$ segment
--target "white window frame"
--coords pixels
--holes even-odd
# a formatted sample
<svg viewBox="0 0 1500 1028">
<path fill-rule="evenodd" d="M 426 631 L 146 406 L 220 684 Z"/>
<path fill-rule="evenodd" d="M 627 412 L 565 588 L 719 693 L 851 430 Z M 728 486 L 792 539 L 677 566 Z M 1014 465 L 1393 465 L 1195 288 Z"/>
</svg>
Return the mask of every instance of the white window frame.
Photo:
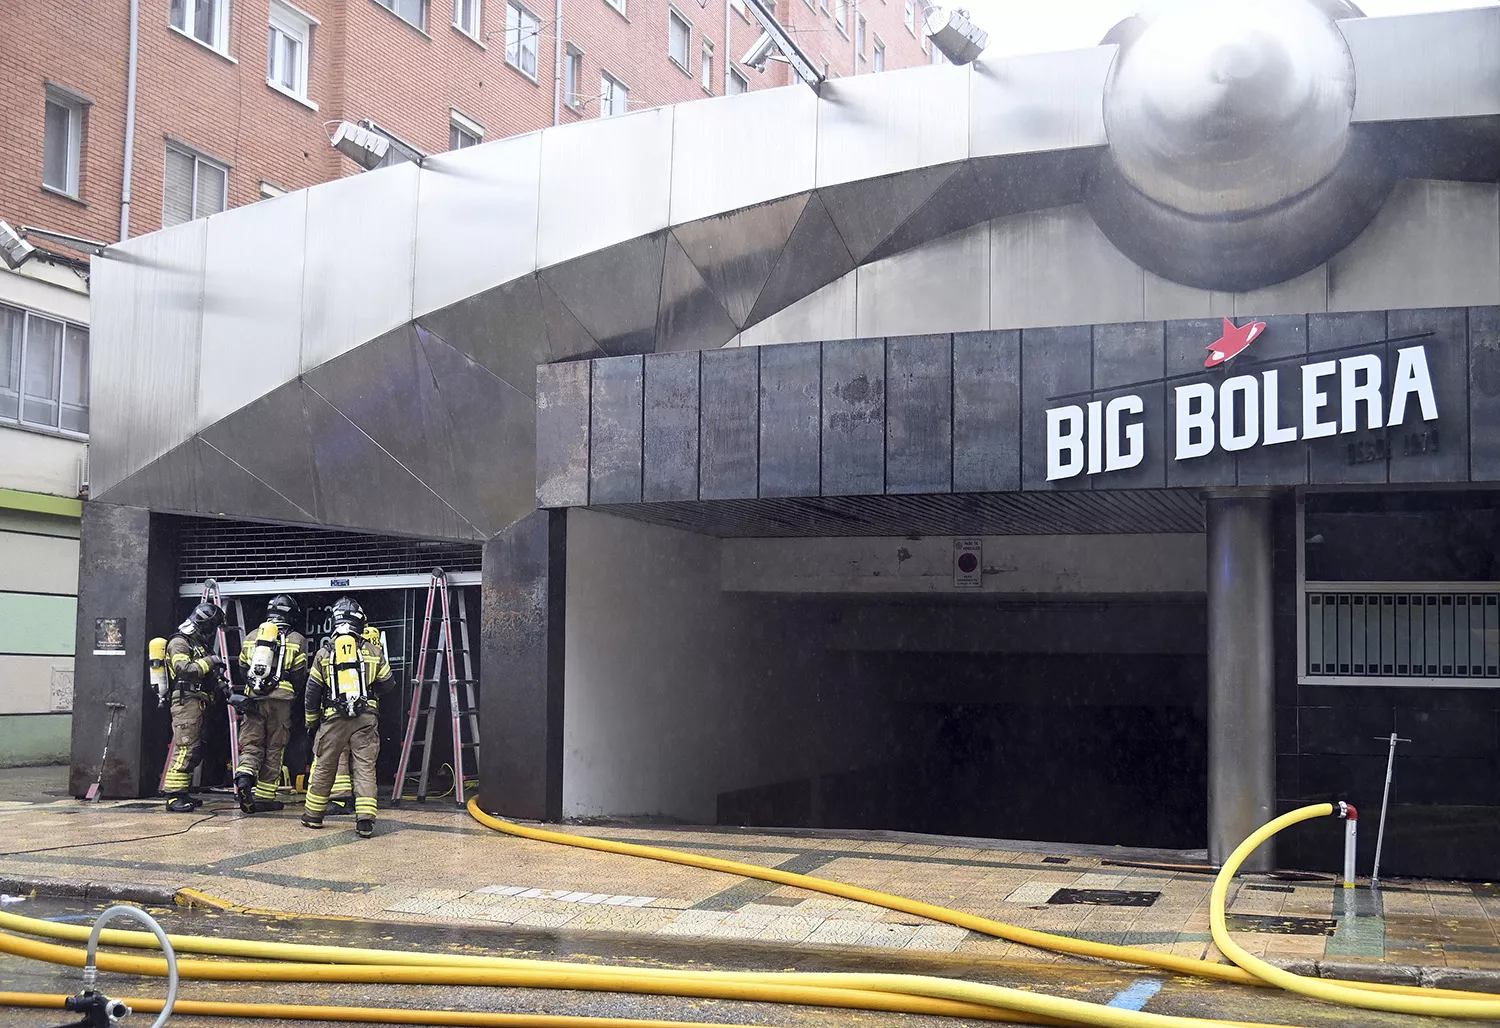
<svg viewBox="0 0 1500 1028">
<path fill-rule="evenodd" d="M 703 88 L 707 93 L 713 94 L 714 74 L 714 46 L 712 41 L 706 38 L 701 41 L 700 52 L 700 80 Z"/>
<path fill-rule="evenodd" d="M 419 20 L 415 22 L 409 19 L 397 9 L 397 0 L 373 0 L 377 5 L 386 9 L 394 16 L 403 22 L 414 27 L 425 34 L 430 16 L 430 0 L 419 0 Z"/>
<path fill-rule="evenodd" d="M 482 39 L 482 0 L 454 0 L 454 8 L 453 27 L 478 42 Z M 465 23 L 464 11 L 466 4 L 469 8 L 468 24 Z"/>
<path fill-rule="evenodd" d="M 583 51 L 570 43 L 565 46 L 564 57 L 564 104 L 575 111 L 583 106 L 583 98 L 580 92 L 580 86 L 583 74 Z"/>
<path fill-rule="evenodd" d="M 483 142 L 485 133 L 484 126 L 455 108 L 450 108 L 450 150 L 478 145 Z M 452 147 L 453 137 L 455 132 L 474 140 L 461 147 Z"/>
<path fill-rule="evenodd" d="M 12 304 L 0 304 L 0 308 L 21 315 L 22 327 L 19 352 L 15 355 L 16 387 L 14 394 L 16 405 L 15 418 L 0 412 L 0 425 L 20 426 L 29 429 L 72 438 L 87 438 L 89 433 L 61 427 L 63 384 L 67 368 L 67 339 L 69 329 L 83 333 L 86 353 L 89 347 L 89 326 Z M 25 379 L 27 350 L 32 332 L 31 325 L 34 320 L 50 322 L 61 326 L 57 359 L 54 369 L 56 394 L 47 398 L 54 405 L 56 423 L 48 424 L 27 420 L 25 416 Z M 86 417 L 91 408 L 91 398 L 81 408 Z M 0 391 L 9 396 L 11 391 L 0 386 Z"/>
<path fill-rule="evenodd" d="M 270 0 L 268 19 L 268 53 L 267 84 L 273 89 L 317 109 L 308 96 L 314 29 L 319 23 L 318 19 L 283 0 Z M 293 74 L 294 86 L 288 87 L 279 80 L 277 63 L 281 54 L 270 46 L 274 38 L 271 33 L 279 33 L 299 44 L 298 57 Z"/>
<path fill-rule="evenodd" d="M 731 88 L 728 82 L 726 82 L 726 95 L 737 95 L 750 91 L 748 78 L 736 69 L 730 68 L 728 73 L 730 82 L 738 83 L 739 87 L 738 89 Z"/>
<path fill-rule="evenodd" d="M 691 49 L 693 34 L 693 23 L 673 5 L 668 6 L 668 22 L 667 45 L 669 60 L 681 70 L 690 74 Z M 683 34 L 683 53 L 681 61 L 672 52 L 672 43 L 674 22 L 681 25 Z"/>
<path fill-rule="evenodd" d="M 626 0 L 604 0 L 605 3 L 622 15 L 626 15 Z"/>
<path fill-rule="evenodd" d="M 836 27 L 847 39 L 848 31 L 850 0 L 834 0 L 834 18 Z"/>
<path fill-rule="evenodd" d="M 166 152 L 175 152 L 193 160 L 193 190 L 191 202 L 191 217 L 187 220 L 192 221 L 209 216 L 213 213 L 221 213 L 228 209 L 227 197 L 230 167 L 225 163 L 206 156 L 187 146 L 170 140 L 166 145 Z M 199 165 L 208 165 L 223 171 L 223 193 L 219 210 L 208 214 L 199 214 Z M 164 160 L 164 182 L 163 227 L 169 227 L 165 221 L 165 158 Z"/>
<path fill-rule="evenodd" d="M 606 71 L 601 71 L 601 82 L 599 106 L 599 118 L 620 116 L 629 113 L 629 87 L 622 81 Z M 624 100 L 623 110 L 615 111 L 613 102 L 615 95 L 614 87 L 617 87 Z"/>
<path fill-rule="evenodd" d="M 880 72 L 885 70 L 885 65 L 886 47 L 884 42 L 880 37 L 878 33 L 875 33 L 872 54 L 872 67 L 874 72 Z"/>
<path fill-rule="evenodd" d="M 915 36 L 916 7 L 915 0 L 905 0 L 903 19 L 906 29 Z"/>
<path fill-rule="evenodd" d="M 44 116 L 43 124 L 44 136 L 43 189 L 78 200 L 81 192 L 81 174 L 84 119 L 90 103 L 79 96 L 49 83 L 45 91 Z M 66 145 L 67 151 L 64 157 L 64 184 L 60 186 L 46 182 L 45 173 L 45 123 L 46 109 L 48 105 L 58 107 L 67 112 L 68 120 Z"/>
<path fill-rule="evenodd" d="M 729 0 L 730 7 L 743 18 L 748 22 L 750 18 L 745 0 Z M 811 0 L 805 0 L 810 5 L 811 7 Z"/>
<path fill-rule="evenodd" d="M 211 40 L 206 41 L 197 34 L 196 7 L 194 0 L 182 0 L 182 25 L 171 21 L 171 7 L 169 3 L 169 26 L 196 42 L 225 56 L 229 54 L 228 40 L 230 23 L 229 10 L 231 0 L 213 0 L 212 24 L 210 28 Z"/>
<path fill-rule="evenodd" d="M 508 0 L 506 16 L 505 59 L 507 64 L 534 82 L 539 81 L 538 77 L 540 65 L 540 32 L 542 23 L 540 17 L 518 0 Z M 528 72 L 524 65 L 524 56 L 529 42 L 533 68 Z M 527 37 L 526 19 L 535 24 Z M 512 15 L 515 15 L 516 25 L 512 28 Z"/>
<path fill-rule="evenodd" d="M 261 180 L 259 187 L 259 196 L 261 200 L 270 199 L 286 195 L 288 190 L 274 184 L 265 180 Z"/>
</svg>

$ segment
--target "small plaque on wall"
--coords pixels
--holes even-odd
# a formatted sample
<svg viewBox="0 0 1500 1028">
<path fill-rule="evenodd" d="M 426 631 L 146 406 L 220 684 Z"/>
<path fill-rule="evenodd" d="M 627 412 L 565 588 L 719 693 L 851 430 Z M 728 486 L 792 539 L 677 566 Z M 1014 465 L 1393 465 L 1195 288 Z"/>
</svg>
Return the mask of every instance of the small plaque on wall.
<svg viewBox="0 0 1500 1028">
<path fill-rule="evenodd" d="M 958 589 L 982 589 L 982 542 L 978 539 L 954 539 L 954 587 Z"/>
<path fill-rule="evenodd" d="M 95 618 L 95 632 L 94 655 L 125 655 L 125 636 L 126 618 Z"/>
</svg>

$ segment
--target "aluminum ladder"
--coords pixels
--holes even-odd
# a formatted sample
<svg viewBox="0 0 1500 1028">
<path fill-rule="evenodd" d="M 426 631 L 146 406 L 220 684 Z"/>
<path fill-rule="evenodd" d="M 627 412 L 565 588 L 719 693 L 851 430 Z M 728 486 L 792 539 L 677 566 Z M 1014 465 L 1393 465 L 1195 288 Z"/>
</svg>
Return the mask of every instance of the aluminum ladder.
<svg viewBox="0 0 1500 1028">
<path fill-rule="evenodd" d="M 416 800 L 424 803 L 427 798 L 432 748 L 440 688 L 446 682 L 449 697 L 453 746 L 452 767 L 455 781 L 453 793 L 456 804 L 461 807 L 467 803 L 464 753 L 472 753 L 471 764 L 477 778 L 479 741 L 477 704 L 465 597 L 461 587 L 454 598 L 442 567 L 431 572 L 422 629 L 418 642 L 418 659 L 413 691 L 392 797 L 392 807 L 400 805 L 415 746 L 421 749 Z M 458 626 L 455 645 L 454 621 Z M 419 722 L 422 735 L 418 740 Z"/>
<path fill-rule="evenodd" d="M 200 602 L 212 602 L 224 610 L 225 624 L 216 631 L 215 652 L 225 662 L 225 674 L 232 680 L 239 650 L 229 651 L 227 633 L 232 630 L 238 634 L 238 641 L 242 646 L 246 633 L 243 604 L 237 597 L 230 598 L 230 608 L 225 608 L 217 581 L 209 578 L 203 585 Z M 231 782 L 239 760 L 238 732 L 237 715 L 226 703 L 226 715 L 229 737 L 229 769 Z M 170 743 L 166 761 L 159 782 L 159 792 L 165 792 L 165 778 L 176 752 L 175 741 Z M 198 787 L 201 777 L 201 764 L 194 771 L 193 784 Z M 234 620 L 233 624 L 228 623 L 232 612 Z"/>
</svg>

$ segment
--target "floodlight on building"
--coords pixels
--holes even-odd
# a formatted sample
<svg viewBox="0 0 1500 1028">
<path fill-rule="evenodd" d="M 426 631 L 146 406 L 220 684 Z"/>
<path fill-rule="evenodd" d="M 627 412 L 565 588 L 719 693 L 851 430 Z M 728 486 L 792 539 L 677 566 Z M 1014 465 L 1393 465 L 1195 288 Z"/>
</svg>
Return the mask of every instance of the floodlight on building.
<svg viewBox="0 0 1500 1028">
<path fill-rule="evenodd" d="M 34 255 L 35 249 L 13 228 L 6 222 L 0 219 L 0 258 L 10 270 L 17 270 Z"/>
<path fill-rule="evenodd" d="M 331 136 L 331 145 L 366 170 L 373 170 L 384 161 L 391 147 L 390 138 L 349 121 L 345 120 L 338 123 Z"/>
<path fill-rule="evenodd" d="M 20 230 L 21 236 L 29 238 L 40 238 L 46 241 L 59 243 L 78 252 L 94 255 L 101 255 L 110 244 L 101 241 L 46 229 L 33 226 L 23 225 Z"/>
<path fill-rule="evenodd" d="M 924 31 L 935 47 L 953 64 L 959 65 L 970 63 L 979 57 L 988 43 L 988 33 L 972 23 L 968 10 L 933 7 L 927 14 L 924 24 Z"/>
</svg>

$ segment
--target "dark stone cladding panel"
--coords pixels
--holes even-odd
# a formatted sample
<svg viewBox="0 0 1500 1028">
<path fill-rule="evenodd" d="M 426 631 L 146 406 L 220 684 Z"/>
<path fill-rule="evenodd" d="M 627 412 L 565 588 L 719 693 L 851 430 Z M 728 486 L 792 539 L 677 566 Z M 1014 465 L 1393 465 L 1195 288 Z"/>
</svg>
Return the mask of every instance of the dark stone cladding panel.
<svg viewBox="0 0 1500 1028">
<path fill-rule="evenodd" d="M 1391 339 L 1431 332 L 1428 338 L 1407 344 L 1391 342 L 1385 360 L 1386 376 L 1395 376 L 1399 348 L 1425 342 L 1439 421 L 1424 423 L 1414 399 L 1406 405 L 1404 423 L 1388 430 L 1391 438 L 1390 483 L 1465 481 L 1469 476 L 1468 312 L 1466 308 L 1417 309 L 1388 311 L 1388 331 Z M 1408 435 L 1425 436 L 1428 446 L 1436 439 L 1437 447 L 1408 455 L 1405 439 Z"/>
<path fill-rule="evenodd" d="M 760 355 L 760 404 L 759 495 L 765 497 L 813 496 L 819 494 L 821 461 L 821 343 L 767 346 Z"/>
<path fill-rule="evenodd" d="M 1165 387 L 1161 382 L 1164 364 L 1164 322 L 1139 322 L 1095 326 L 1093 336 L 1093 393 L 1088 399 L 1106 404 L 1118 397 L 1132 394 L 1140 396 L 1146 406 L 1142 418 L 1144 457 L 1141 464 L 1134 468 L 1091 477 L 1094 489 L 1159 488 L 1165 487 L 1167 453 Z"/>
<path fill-rule="evenodd" d="M 601 359 L 594 362 L 590 427 L 590 503 L 640 503 L 642 493 L 643 359 L 639 354 Z"/>
<path fill-rule="evenodd" d="M 1022 466 L 1022 488 L 1030 490 L 1090 489 L 1089 477 L 1085 474 L 1053 482 L 1047 481 L 1047 446 L 1046 409 L 1063 404 L 1087 405 L 1092 387 L 1092 326 L 1026 329 L 1021 332 Z"/>
<path fill-rule="evenodd" d="M 700 454 L 699 499 L 750 499 L 758 494 L 759 347 L 733 347 L 725 349 L 703 351 L 700 360 Z"/>
<path fill-rule="evenodd" d="M 1237 361 L 1229 363 L 1229 374 L 1250 375 L 1258 379 L 1260 440 L 1264 440 L 1268 422 L 1264 409 L 1267 372 L 1278 372 L 1274 379 L 1278 384 L 1276 426 L 1284 428 L 1300 425 L 1302 412 L 1300 400 L 1300 375 L 1295 372 L 1308 352 L 1307 319 L 1304 314 L 1237 318 L 1240 323 L 1263 321 L 1267 327 L 1254 346 L 1254 362 L 1240 368 Z M 1306 484 L 1309 466 L 1305 451 L 1298 440 L 1270 446 L 1258 445 L 1236 454 L 1237 484 L 1241 486 L 1285 486 Z"/>
<path fill-rule="evenodd" d="M 952 491 L 952 352 L 950 335 L 930 335 L 887 339 L 886 344 L 887 399 L 886 404 L 886 492 L 930 494 Z"/>
<path fill-rule="evenodd" d="M 643 466 L 642 498 L 646 502 L 694 500 L 698 497 L 700 385 L 700 355 L 697 350 L 678 353 L 651 354 L 645 357 L 644 373 Z"/>
<path fill-rule="evenodd" d="M 1500 306 L 1485 306 L 1469 308 L 1469 370 L 1470 478 L 1475 481 L 1500 481 Z M 1485 426 L 1486 430 L 1474 433 L 1471 426 Z"/>
<path fill-rule="evenodd" d="M 479 751 L 479 805 L 489 812 L 538 820 L 558 820 L 562 814 L 566 550 L 567 511 L 535 511 L 511 525 L 483 545 L 480 638 L 481 649 L 479 700 L 484 742 Z"/>
<path fill-rule="evenodd" d="M 822 395 L 823 399 L 821 480 L 823 495 L 871 495 L 885 492 L 885 454 L 886 354 L 884 340 L 876 338 L 825 342 L 823 348 Z"/>
<path fill-rule="evenodd" d="M 1014 491 L 1020 488 L 1021 387 L 1020 376 L 1020 330 L 956 333 L 953 338 L 953 487 L 956 492 Z"/>
<path fill-rule="evenodd" d="M 1385 458 L 1351 463 L 1349 452 L 1350 436 L 1335 435 L 1306 441 L 1303 446 L 1307 455 L 1310 481 L 1322 484 L 1382 484 L 1389 479 L 1389 461 Z M 1308 339 L 1309 361 L 1327 352 L 1379 341 L 1388 338 L 1386 312 L 1366 312 L 1315 314 L 1308 317 Z M 1330 412 L 1324 417 L 1330 417 L 1338 412 L 1339 400 L 1336 394 L 1330 397 Z M 1341 353 L 1329 353 L 1324 360 L 1337 360 Z M 1300 399 L 1302 386 L 1299 380 L 1296 393 Z"/>
</svg>

